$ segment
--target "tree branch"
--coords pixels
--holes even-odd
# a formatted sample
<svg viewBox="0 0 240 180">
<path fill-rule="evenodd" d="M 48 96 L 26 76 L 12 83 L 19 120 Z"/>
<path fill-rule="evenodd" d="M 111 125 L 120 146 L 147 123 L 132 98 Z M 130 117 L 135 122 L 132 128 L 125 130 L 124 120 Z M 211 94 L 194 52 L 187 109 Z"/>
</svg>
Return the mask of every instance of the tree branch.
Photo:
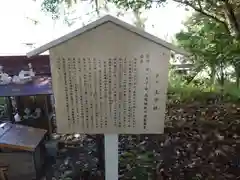
<svg viewBox="0 0 240 180">
<path fill-rule="evenodd" d="M 237 19 L 235 15 L 234 10 L 232 6 L 229 2 L 228 0 L 224 0 L 225 5 L 224 10 L 225 15 L 226 19 L 226 22 L 228 22 L 230 29 L 229 27 L 230 31 L 231 32 L 233 32 L 237 35 L 235 36 L 239 36 L 240 32 L 240 27 Z"/>
<path fill-rule="evenodd" d="M 197 0 L 198 5 L 200 10 L 203 11 L 203 10 L 200 0 Z"/>
<path fill-rule="evenodd" d="M 192 3 L 188 2 L 190 1 L 184 0 L 172 0 L 174 1 L 181 4 L 188 6 L 195 10 L 195 11 L 200 13 L 212 19 L 213 19 L 218 22 L 224 25 L 224 26 L 229 33 L 230 33 L 228 25 L 226 21 L 222 18 L 210 13 L 211 12 L 208 12 L 203 8 L 200 0 L 197 0 L 198 7 Z"/>
</svg>

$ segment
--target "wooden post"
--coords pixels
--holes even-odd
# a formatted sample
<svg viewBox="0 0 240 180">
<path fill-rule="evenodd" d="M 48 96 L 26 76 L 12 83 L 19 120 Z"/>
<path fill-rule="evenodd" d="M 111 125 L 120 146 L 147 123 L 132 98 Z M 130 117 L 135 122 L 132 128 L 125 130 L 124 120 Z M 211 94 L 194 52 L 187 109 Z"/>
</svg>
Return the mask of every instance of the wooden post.
<svg viewBox="0 0 240 180">
<path fill-rule="evenodd" d="M 105 172 L 105 160 L 104 155 L 105 157 L 104 148 L 104 135 L 98 134 L 97 136 L 96 134 L 96 139 L 97 149 L 99 162 L 98 163 L 98 168 L 101 172 Z"/>
<path fill-rule="evenodd" d="M 6 102 L 7 106 L 7 112 L 9 116 L 11 122 L 14 123 L 15 121 L 13 112 L 14 112 L 13 106 L 12 103 L 11 97 L 7 97 L 4 99 L 8 102 Z"/>
<path fill-rule="evenodd" d="M 118 135 L 116 134 L 106 134 L 104 137 L 105 143 L 104 141 L 105 147 L 105 180 L 118 180 Z"/>
</svg>

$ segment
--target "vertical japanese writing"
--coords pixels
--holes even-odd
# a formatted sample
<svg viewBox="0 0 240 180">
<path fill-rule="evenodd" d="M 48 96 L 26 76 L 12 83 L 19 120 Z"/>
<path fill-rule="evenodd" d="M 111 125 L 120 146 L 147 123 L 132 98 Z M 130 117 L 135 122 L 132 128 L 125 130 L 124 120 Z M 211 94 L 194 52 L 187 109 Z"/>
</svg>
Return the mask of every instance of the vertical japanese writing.
<svg viewBox="0 0 240 180">
<path fill-rule="evenodd" d="M 117 126 L 117 60 L 115 57 L 113 60 L 113 68 L 114 66 L 113 71 L 113 83 L 114 81 L 113 88 L 113 102 L 114 102 L 113 106 L 113 110 L 114 124 L 116 128 Z"/>
<path fill-rule="evenodd" d="M 65 85 L 64 89 L 65 93 L 66 104 L 67 114 L 68 125 L 70 126 L 71 124 L 70 111 L 69 107 L 70 109 L 69 103 L 68 88 L 67 71 L 66 73 L 67 69 L 67 64 L 65 59 L 63 57 L 62 62 L 63 76 L 63 80 Z"/>
<path fill-rule="evenodd" d="M 76 78 L 77 70 L 76 66 L 77 60 L 78 59 L 73 58 L 72 61 L 72 71 L 73 75 L 72 73 L 73 81 L 73 87 L 74 87 L 73 91 L 74 101 L 75 99 L 74 104 L 74 118 L 76 123 L 79 124 L 79 105 L 77 85 L 77 76 Z"/>
<path fill-rule="evenodd" d="M 95 112 L 94 110 L 95 116 L 95 127 L 98 128 L 98 122 L 99 116 L 98 105 L 97 100 L 98 102 L 98 79 L 97 62 L 96 58 L 93 58 L 93 68 L 94 74 L 93 72 L 94 76 L 93 74 L 94 78 L 93 79 L 94 91 L 93 96 L 94 100 Z"/>
<path fill-rule="evenodd" d="M 85 126 L 85 121 L 84 123 L 85 116 L 85 112 L 83 104 L 84 104 L 83 100 L 83 96 L 82 91 L 83 93 L 83 88 L 82 73 L 83 75 L 82 70 L 82 66 L 81 59 L 79 58 L 77 59 L 78 67 L 78 73 L 79 77 L 77 78 L 79 78 L 78 83 L 78 95 L 80 96 L 79 101 L 80 99 L 80 108 L 79 113 L 80 111 L 80 116 L 82 124 L 81 124 L 84 129 Z"/>
<path fill-rule="evenodd" d="M 84 104 L 83 106 L 86 108 L 84 108 L 85 110 L 85 126 L 88 130 L 89 126 L 89 120 L 88 111 L 89 113 L 88 108 L 88 87 L 87 89 L 88 83 L 87 68 L 87 62 L 86 58 L 83 58 L 83 71 L 84 69 L 83 78 L 83 86 L 84 92 L 83 90 L 84 94 L 83 93 L 84 102 L 83 100 Z"/>
<path fill-rule="evenodd" d="M 155 89 L 153 104 L 154 102 L 153 107 L 153 111 L 156 111 L 160 110 L 160 106 L 158 105 L 159 103 L 159 96 L 161 92 L 159 88 L 158 90 L 159 86 L 158 85 L 156 91 Z M 155 83 L 158 84 L 160 80 L 160 75 L 157 73 L 154 78 L 155 78 Z"/>
<path fill-rule="evenodd" d="M 123 103 L 122 95 L 123 83 L 122 85 L 123 76 L 122 78 L 123 74 L 122 69 L 123 69 L 122 65 L 123 65 L 122 63 L 123 59 L 121 58 L 119 58 L 118 63 L 119 67 L 118 65 L 118 108 L 117 106 L 118 110 L 118 127 L 121 127 L 122 125 L 121 117 L 122 117 L 121 115 L 123 110 L 122 109 L 122 101 Z"/>
<path fill-rule="evenodd" d="M 128 60 L 128 85 L 127 83 L 128 87 L 128 127 L 131 127 L 132 111 L 131 109 L 132 109 L 131 103 L 132 93 L 132 88 L 131 90 L 132 86 L 132 76 L 131 78 L 132 74 L 132 65 L 131 61 Z"/>
<path fill-rule="evenodd" d="M 127 67 L 128 69 L 127 64 L 127 60 L 128 59 L 124 58 L 123 63 L 123 78 L 124 76 L 123 81 L 123 127 L 126 128 L 127 114 L 127 99 L 128 101 L 127 96 L 127 71 L 128 71 Z"/>
<path fill-rule="evenodd" d="M 65 85 L 58 94 L 62 96 L 67 101 L 61 100 L 65 103 L 65 107 L 59 107 L 66 111 L 65 118 L 70 130 L 75 130 L 74 126 L 78 126 L 81 131 L 85 130 L 90 132 L 91 128 L 93 133 L 98 132 L 103 132 L 109 128 L 113 129 L 120 132 L 127 132 L 131 129 L 135 132 L 134 127 L 138 131 L 140 127 L 143 132 L 149 132 L 155 123 L 149 124 L 148 119 L 155 121 L 159 116 L 162 100 L 162 90 L 166 90 L 161 87 L 165 83 L 160 81 L 165 72 L 163 71 L 156 74 L 157 68 L 151 66 L 155 64 L 155 60 L 150 58 L 149 54 L 144 54 L 134 57 L 123 57 L 97 58 L 92 57 L 78 58 L 60 58 L 55 61 L 56 62 L 55 66 L 59 74 L 57 86 L 61 87 L 63 83 Z"/>
<path fill-rule="evenodd" d="M 103 79 L 104 87 L 103 85 L 104 95 L 104 102 L 108 102 L 108 84 L 107 69 L 108 71 L 107 64 L 107 59 L 104 59 L 103 64 L 104 72 Z M 107 127 L 107 123 L 108 119 L 107 114 L 108 114 L 107 110 L 108 112 L 108 107 L 109 107 L 108 103 L 104 103 L 105 108 L 103 113 L 105 114 L 103 114 L 104 118 L 104 126 Z"/>
<path fill-rule="evenodd" d="M 150 75 L 149 70 L 150 72 L 149 63 L 150 61 L 149 56 L 146 56 L 146 61 L 144 61 L 144 55 L 141 55 L 141 61 L 143 61 L 145 65 L 145 73 L 144 88 L 144 106 L 143 121 L 143 128 L 146 129 L 147 129 L 148 112 L 148 103 L 149 89 L 149 85 Z"/>
<path fill-rule="evenodd" d="M 112 118 L 112 112 L 113 114 L 112 109 L 113 102 L 112 91 L 112 73 L 113 75 L 112 68 L 112 60 L 110 57 L 108 60 L 108 95 L 109 111 L 109 117 Z"/>
<path fill-rule="evenodd" d="M 99 72 L 98 70 L 99 74 L 99 97 L 100 113 L 100 127 L 103 128 L 103 118 L 102 114 L 104 109 L 103 104 L 103 91 L 102 93 L 103 89 L 102 91 L 103 87 L 103 85 L 102 78 L 103 80 L 102 72 L 101 61 L 102 60 L 98 59 L 98 64 Z"/>
<path fill-rule="evenodd" d="M 135 111 L 136 109 L 136 91 L 137 75 L 137 58 L 134 58 L 133 63 L 133 87 L 132 98 L 133 96 L 132 101 L 132 110 L 133 118 L 132 116 L 133 120 L 133 127 L 137 126 L 136 125 Z"/>
<path fill-rule="evenodd" d="M 73 96 L 73 87 L 72 80 L 73 82 L 72 71 L 71 73 L 72 67 L 71 58 L 68 58 L 67 62 L 67 66 L 66 70 L 68 71 L 69 78 L 67 82 L 69 83 L 69 88 L 70 104 L 72 105 L 74 101 Z M 71 110 L 71 115 L 70 117 L 72 121 L 71 125 L 72 123 L 72 125 L 75 124 L 74 114 L 74 110 L 73 108 L 69 108 L 71 109 L 70 112 Z"/>
<path fill-rule="evenodd" d="M 93 97 L 92 99 L 93 93 L 93 89 L 92 85 L 93 77 L 92 72 L 93 74 L 92 67 L 92 62 L 91 58 L 88 57 L 87 59 L 88 69 L 88 88 L 87 86 L 88 90 L 87 88 L 89 103 L 88 107 L 89 117 L 89 125 L 92 129 L 94 125 L 93 118 Z"/>
</svg>

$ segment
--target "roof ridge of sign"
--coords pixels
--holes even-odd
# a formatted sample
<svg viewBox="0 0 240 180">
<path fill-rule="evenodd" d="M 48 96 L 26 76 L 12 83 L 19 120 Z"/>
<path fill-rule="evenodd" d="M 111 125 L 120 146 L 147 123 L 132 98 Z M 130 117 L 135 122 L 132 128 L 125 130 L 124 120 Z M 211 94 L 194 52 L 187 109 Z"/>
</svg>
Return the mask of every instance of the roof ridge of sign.
<svg viewBox="0 0 240 180">
<path fill-rule="evenodd" d="M 165 47 L 170 50 L 174 51 L 179 54 L 188 55 L 188 53 L 184 51 L 184 50 L 177 47 L 172 44 L 165 41 L 147 32 L 127 23 L 117 18 L 110 15 L 106 15 L 101 18 L 87 25 L 69 33 L 59 38 L 39 47 L 27 53 L 27 56 L 30 57 L 44 52 L 51 48 L 52 48 L 69 40 L 75 37 L 100 26 L 108 22 L 111 22 L 129 31 L 145 38 L 155 43 Z"/>
</svg>

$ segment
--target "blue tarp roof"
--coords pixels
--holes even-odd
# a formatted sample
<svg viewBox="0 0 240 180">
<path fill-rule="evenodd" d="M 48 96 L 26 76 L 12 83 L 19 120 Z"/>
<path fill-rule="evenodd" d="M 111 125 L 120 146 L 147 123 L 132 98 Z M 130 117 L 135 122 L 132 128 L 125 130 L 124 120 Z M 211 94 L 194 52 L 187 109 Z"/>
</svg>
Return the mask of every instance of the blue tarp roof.
<svg viewBox="0 0 240 180">
<path fill-rule="evenodd" d="M 51 78 L 49 77 L 38 76 L 33 78 L 33 81 L 23 84 L 16 84 L 12 83 L 5 85 L 0 85 L 0 96 L 20 96 L 35 95 L 48 94 L 52 94 L 52 87 Z"/>
</svg>

